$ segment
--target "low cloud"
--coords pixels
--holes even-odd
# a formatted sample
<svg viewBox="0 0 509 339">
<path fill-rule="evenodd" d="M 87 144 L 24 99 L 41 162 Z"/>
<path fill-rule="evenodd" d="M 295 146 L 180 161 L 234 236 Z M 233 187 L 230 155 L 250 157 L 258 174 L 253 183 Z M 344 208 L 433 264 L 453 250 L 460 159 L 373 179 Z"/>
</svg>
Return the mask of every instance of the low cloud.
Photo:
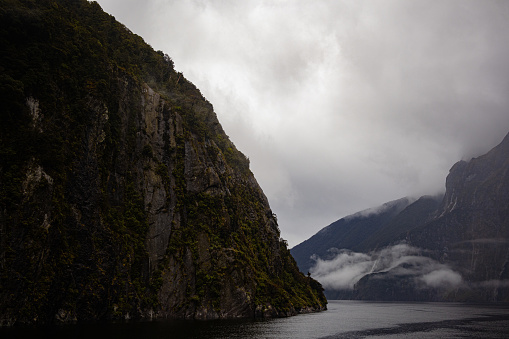
<svg viewBox="0 0 509 339">
<path fill-rule="evenodd" d="M 426 251 L 409 245 L 404 242 L 381 250 L 368 253 L 359 253 L 343 249 L 342 250 L 334 249 L 329 250 L 332 259 L 323 259 L 317 256 L 313 258 L 317 264 L 309 270 L 313 277 L 322 283 L 326 289 L 341 290 L 352 290 L 357 282 L 364 276 L 375 273 L 386 273 L 391 277 L 399 276 L 403 277 L 413 277 L 416 287 L 429 288 L 450 287 L 459 286 L 463 280 L 460 274 L 456 272 L 446 265 L 440 263 L 426 256 Z"/>
<path fill-rule="evenodd" d="M 311 270 L 312 275 L 322 283 L 325 288 L 344 289 L 353 289 L 355 283 L 363 277 L 366 273 L 370 271 L 374 264 L 370 255 L 346 251 L 342 251 L 331 260 L 323 260 L 315 256 L 316 264 Z"/>
<path fill-rule="evenodd" d="M 399 210 L 402 210 L 409 205 L 418 199 L 414 197 L 406 197 L 400 199 L 388 202 L 376 207 L 372 207 L 353 214 L 345 217 L 344 219 L 347 220 L 357 218 L 365 218 L 383 213 L 390 209 L 395 208 L 399 208 Z"/>
<path fill-rule="evenodd" d="M 462 282 L 462 278 L 460 274 L 449 269 L 440 268 L 442 269 L 435 270 L 427 274 L 426 274 L 419 278 L 428 286 L 435 288 L 448 285 L 455 286 L 459 286 Z"/>
</svg>

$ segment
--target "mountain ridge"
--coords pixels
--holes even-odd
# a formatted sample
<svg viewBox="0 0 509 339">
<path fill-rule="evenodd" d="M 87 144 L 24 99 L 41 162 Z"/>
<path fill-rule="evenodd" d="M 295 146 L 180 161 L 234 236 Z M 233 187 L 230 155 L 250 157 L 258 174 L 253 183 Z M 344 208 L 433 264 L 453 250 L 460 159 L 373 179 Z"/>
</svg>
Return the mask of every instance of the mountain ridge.
<svg viewBox="0 0 509 339">
<path fill-rule="evenodd" d="M 423 196 L 394 215 L 386 215 L 383 211 L 378 215 L 364 216 L 363 222 L 351 223 L 324 238 L 322 231 L 291 249 L 301 270 L 314 272 L 316 278 L 324 283 L 327 298 L 337 298 L 377 300 L 477 301 L 508 301 L 509 258 L 506 253 L 509 240 L 509 133 L 500 143 L 485 154 L 467 161 L 462 160 L 453 165 L 446 179 L 446 191 L 444 195 L 435 197 Z M 363 269 L 367 265 L 374 266 L 381 260 L 392 264 L 378 271 Z M 344 282 L 346 269 L 357 270 L 357 276 L 348 276 L 348 281 Z M 351 236 L 352 231 L 362 240 L 354 243 L 347 241 Z M 344 223 L 350 218 L 346 217 L 332 224 Z M 345 231 L 349 227 L 354 230 Z"/>
</svg>

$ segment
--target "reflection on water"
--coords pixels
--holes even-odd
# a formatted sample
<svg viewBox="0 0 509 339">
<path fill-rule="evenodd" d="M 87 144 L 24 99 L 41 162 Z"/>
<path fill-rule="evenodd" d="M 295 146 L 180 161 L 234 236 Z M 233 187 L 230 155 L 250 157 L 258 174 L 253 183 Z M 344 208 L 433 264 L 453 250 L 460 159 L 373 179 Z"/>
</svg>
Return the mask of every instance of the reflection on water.
<svg viewBox="0 0 509 339">
<path fill-rule="evenodd" d="M 509 304 L 474 305 L 455 303 L 380 303 L 353 301 L 329 301 L 329 311 L 279 319 L 260 320 L 204 321 L 170 321 L 105 324 L 83 324 L 35 328 L 22 328 L 0 329 L 0 338 L 78 338 L 107 339 L 151 338 L 155 339 L 172 338 L 362 338 L 463 338 L 467 337 L 498 338 L 509 338 Z"/>
</svg>

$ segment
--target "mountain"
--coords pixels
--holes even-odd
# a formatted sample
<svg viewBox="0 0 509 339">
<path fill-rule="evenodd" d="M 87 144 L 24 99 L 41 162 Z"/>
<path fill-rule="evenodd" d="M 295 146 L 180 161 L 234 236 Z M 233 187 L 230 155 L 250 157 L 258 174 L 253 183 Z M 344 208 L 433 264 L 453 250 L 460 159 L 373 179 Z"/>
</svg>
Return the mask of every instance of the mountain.
<svg viewBox="0 0 509 339">
<path fill-rule="evenodd" d="M 452 167 L 446 181 L 446 191 L 443 197 L 422 197 L 414 202 L 403 199 L 388 203 L 381 207 L 361 212 L 339 220 L 319 232 L 309 239 L 291 249 L 302 272 L 310 272 L 325 286 L 327 298 L 347 298 L 373 300 L 494 301 L 509 301 L 509 133 L 501 143 L 486 154 L 468 161 L 460 161 Z"/>
<path fill-rule="evenodd" d="M 237 150 L 223 130 L 211 105 L 194 85 L 175 69 L 171 58 L 160 51 L 155 51 L 140 38 L 103 11 L 97 3 L 83 0 L 2 0 L 0 7 L 0 324 L 65 322 L 74 321 L 171 318 L 203 319 L 283 316 L 327 308 L 321 284 L 300 273 L 279 231 L 276 219 L 262 190 L 249 169 L 249 159 Z"/>
<path fill-rule="evenodd" d="M 335 255 L 328 250 L 332 248 L 347 248 L 354 251 L 362 251 L 366 248 L 363 245 L 370 237 L 389 223 L 405 208 L 410 204 L 409 198 L 403 198 L 385 204 L 376 208 L 368 209 L 346 217 L 339 220 L 324 228 L 307 240 L 292 248 L 291 252 L 302 272 L 308 272 L 316 261 L 312 259 L 312 255 L 317 255 L 322 258 L 327 259 Z"/>
</svg>

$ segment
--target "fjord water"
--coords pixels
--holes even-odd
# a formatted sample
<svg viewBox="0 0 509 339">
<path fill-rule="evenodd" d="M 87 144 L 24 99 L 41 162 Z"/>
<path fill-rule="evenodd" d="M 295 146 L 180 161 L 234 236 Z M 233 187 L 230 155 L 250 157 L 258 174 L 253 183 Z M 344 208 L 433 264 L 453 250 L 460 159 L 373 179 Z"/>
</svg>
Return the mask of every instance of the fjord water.
<svg viewBox="0 0 509 339">
<path fill-rule="evenodd" d="M 419 303 L 406 303 L 386 302 L 382 303 L 355 301 L 329 301 L 328 311 L 278 319 L 261 320 L 207 321 L 179 321 L 122 323 L 106 324 L 102 323 L 69 325 L 38 328 L 0 328 L 0 338 L 70 338 L 113 339 L 148 338 L 159 339 L 184 338 L 351 338 L 509 338 L 509 305 L 505 304 Z"/>
</svg>

